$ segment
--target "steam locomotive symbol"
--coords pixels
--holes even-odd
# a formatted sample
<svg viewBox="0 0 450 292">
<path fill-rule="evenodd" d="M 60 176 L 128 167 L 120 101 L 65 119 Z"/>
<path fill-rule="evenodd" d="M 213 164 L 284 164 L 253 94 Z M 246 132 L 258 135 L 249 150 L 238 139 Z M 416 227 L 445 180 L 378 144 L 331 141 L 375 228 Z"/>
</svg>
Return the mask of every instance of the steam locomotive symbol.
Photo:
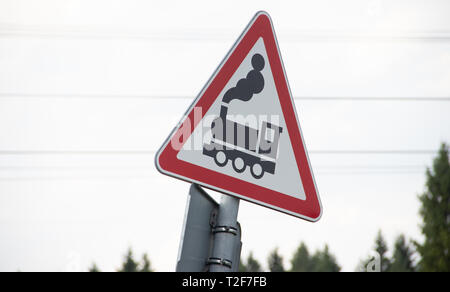
<svg viewBox="0 0 450 292">
<path fill-rule="evenodd" d="M 210 144 L 205 144 L 203 148 L 203 155 L 213 158 L 216 164 L 221 167 L 225 167 L 228 163 L 228 161 L 232 161 L 232 166 L 235 172 L 242 173 L 249 167 L 252 175 L 255 179 L 261 179 L 265 173 L 275 174 L 276 165 L 276 161 L 278 153 L 279 141 L 283 128 L 268 122 L 262 122 L 261 127 L 257 129 L 227 119 L 228 106 L 231 101 L 237 99 L 246 102 L 252 99 L 253 95 L 263 92 L 264 86 L 264 78 L 260 71 L 262 71 L 265 65 L 265 59 L 259 54 L 254 54 L 251 61 L 253 69 L 247 74 L 246 78 L 241 79 L 237 82 L 236 87 L 230 88 L 223 96 L 220 117 L 216 118 L 211 124 L 212 138 Z"/>
</svg>

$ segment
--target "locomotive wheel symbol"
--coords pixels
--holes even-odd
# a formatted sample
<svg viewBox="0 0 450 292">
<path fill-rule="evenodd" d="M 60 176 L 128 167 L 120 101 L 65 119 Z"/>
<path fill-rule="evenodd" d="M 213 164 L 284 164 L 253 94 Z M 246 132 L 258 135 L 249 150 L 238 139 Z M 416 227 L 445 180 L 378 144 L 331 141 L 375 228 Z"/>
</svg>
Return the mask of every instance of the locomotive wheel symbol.
<svg viewBox="0 0 450 292">
<path fill-rule="evenodd" d="M 241 173 L 245 171 L 246 167 L 244 160 L 240 157 L 238 157 L 233 160 L 233 168 L 236 172 Z"/>
<path fill-rule="evenodd" d="M 218 151 L 215 156 L 214 158 L 215 162 L 218 166 L 223 167 L 227 164 L 228 160 L 228 159 L 224 151 Z"/>
<path fill-rule="evenodd" d="M 261 179 L 264 175 L 264 170 L 260 163 L 255 163 L 251 168 L 251 172 L 252 176 L 256 179 Z"/>
</svg>

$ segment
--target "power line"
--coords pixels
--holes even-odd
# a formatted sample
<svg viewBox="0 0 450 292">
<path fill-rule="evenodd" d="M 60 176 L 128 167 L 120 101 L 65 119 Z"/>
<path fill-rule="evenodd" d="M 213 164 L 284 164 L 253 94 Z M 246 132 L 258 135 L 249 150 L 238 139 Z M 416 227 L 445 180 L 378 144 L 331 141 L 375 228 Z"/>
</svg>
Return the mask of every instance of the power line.
<svg viewBox="0 0 450 292">
<path fill-rule="evenodd" d="M 441 102 L 446 101 L 450 101 L 450 97 L 346 97 L 342 96 L 340 97 L 294 97 L 294 99 L 299 100 L 322 101 L 431 101 L 435 102 L 436 101 Z"/>
<path fill-rule="evenodd" d="M 117 175 L 115 176 L 46 176 L 24 177 L 0 177 L 0 181 L 50 181 L 73 180 L 91 180 L 89 181 L 96 180 L 146 180 L 155 179 L 155 177 L 147 176 L 134 176 L 136 175 L 130 176 Z"/>
<path fill-rule="evenodd" d="M 51 181 L 74 180 L 147 180 L 154 179 L 153 173 L 149 173 L 150 170 L 154 170 L 154 166 L 147 165 L 136 166 L 118 165 L 98 166 L 100 165 L 76 166 L 0 166 L 0 172 L 35 171 L 56 171 L 58 174 L 34 175 L 20 175 L 8 173 L 7 175 L 0 175 L 0 181 Z M 356 175 L 411 175 L 418 174 L 423 175 L 427 165 L 379 165 L 355 165 L 349 164 L 347 165 L 314 165 L 315 174 L 320 176 L 325 175 L 341 176 Z M 96 170 L 99 173 L 90 173 L 86 174 L 86 171 Z M 75 173 L 70 174 L 68 173 L 75 171 Z M 127 172 L 132 171 L 133 175 Z M 107 175 L 102 173 L 106 171 Z M 141 172 L 146 174 L 140 174 Z"/>
<path fill-rule="evenodd" d="M 423 164 L 421 165 L 392 165 L 394 164 L 388 165 L 374 165 L 376 164 L 370 165 L 344 165 L 336 164 L 334 165 L 313 165 L 314 168 L 323 169 L 339 169 L 343 170 L 362 169 L 378 170 L 389 169 L 395 170 L 408 169 L 422 169 L 428 167 L 428 166 Z"/>
<path fill-rule="evenodd" d="M 0 150 L 0 155 L 152 155 L 156 153 L 156 151 L 148 150 L 150 151 L 142 151 L 132 150 L 128 151 L 124 150 L 125 151 L 119 150 Z"/>
<path fill-rule="evenodd" d="M 433 154 L 437 152 L 436 150 L 311 150 L 313 151 L 308 151 L 308 153 L 315 154 Z"/>
<path fill-rule="evenodd" d="M 154 172 L 150 173 L 149 170 L 155 170 L 153 166 L 60 166 L 30 166 L 32 167 L 20 166 L 16 167 L 10 166 L 0 167 L 0 172 L 10 171 L 9 173 L 0 175 L 0 181 L 50 181 L 73 180 L 149 180 L 157 178 Z M 329 169 L 323 166 L 314 166 L 315 175 L 332 175 L 337 176 L 360 175 L 407 175 L 418 174 L 423 175 L 425 171 L 426 165 L 366 165 L 362 167 L 357 165 L 353 169 L 352 165 L 342 166 L 336 165 Z M 22 175 L 14 173 L 18 171 L 31 171 L 56 171 L 57 173 L 53 174 L 49 173 L 32 175 L 28 174 Z M 137 173 L 136 171 L 129 173 L 130 170 L 139 170 Z M 87 172 L 94 170 L 98 172 Z"/>
<path fill-rule="evenodd" d="M 4 99 L 9 98 L 41 99 L 109 99 L 138 99 L 161 100 L 193 100 L 195 97 L 187 95 L 160 95 L 138 94 L 59 94 L 41 94 L 19 93 L 0 93 L 0 98 Z M 397 97 L 379 96 L 381 97 L 371 96 L 363 96 L 359 97 L 353 96 L 295 96 L 294 100 L 321 101 L 419 101 L 442 102 L 446 102 L 450 101 L 450 97 L 438 97 L 434 96 L 426 97 L 411 96 Z"/>
<path fill-rule="evenodd" d="M 76 150 L 0 150 L 0 155 L 154 155 L 157 151 L 148 150 L 150 151 L 140 150 Z M 438 152 L 437 150 L 407 150 L 404 149 L 400 150 L 312 150 L 307 152 L 311 154 L 332 155 L 411 155 L 434 154 Z"/>
<path fill-rule="evenodd" d="M 232 40 L 235 36 L 225 31 L 211 31 L 207 32 L 203 31 L 165 31 L 117 30 L 97 29 L 77 27 L 52 27 L 0 24 L 0 37 L 7 37 L 46 38 L 61 39 L 79 39 L 102 40 L 130 40 L 153 41 L 161 42 L 166 41 L 173 41 L 218 42 Z M 377 33 L 366 31 L 357 31 L 353 32 L 345 31 L 321 31 L 317 30 L 311 31 L 300 30 L 296 31 L 282 32 L 278 34 L 284 41 L 293 42 L 340 41 L 350 41 L 365 42 L 369 41 L 382 42 L 408 41 L 419 42 L 446 42 L 450 41 L 450 31 L 402 31 Z"/>
<path fill-rule="evenodd" d="M 155 168 L 153 164 L 150 165 L 144 165 L 140 166 L 132 165 L 83 165 L 79 166 L 69 165 L 60 165 L 52 166 L 44 165 L 38 166 L 34 165 L 30 166 L 0 166 L 0 172 L 7 172 L 11 173 L 20 172 L 40 172 L 57 171 L 58 173 L 67 172 L 81 172 L 85 173 L 86 171 L 105 172 L 115 172 L 113 173 L 122 172 L 142 172 L 146 173 L 150 170 L 154 172 Z M 423 165 L 348 165 L 337 165 L 314 165 L 314 170 L 318 170 L 320 172 L 324 171 L 331 172 L 329 171 L 340 172 L 351 172 L 358 171 L 356 172 L 373 171 L 390 171 L 394 172 L 403 171 L 422 171 L 429 166 Z"/>
<path fill-rule="evenodd" d="M 151 175 L 140 175 L 136 174 L 130 175 L 119 174 L 113 175 L 102 175 L 104 174 L 96 175 L 63 175 L 57 174 L 59 175 L 18 176 L 0 176 L 0 181 L 40 181 L 57 180 L 55 181 L 64 180 L 133 180 L 152 180 L 159 177 Z M 314 171 L 316 175 L 344 175 L 372 175 L 410 175 L 415 174 L 423 176 L 424 174 L 424 169 L 400 170 L 378 170 L 370 171 L 372 170 L 354 171 L 323 171 L 319 169 L 318 171 Z"/>
<path fill-rule="evenodd" d="M 320 172 L 315 172 L 315 175 L 331 175 L 336 176 L 343 175 L 341 176 L 350 175 L 372 175 L 370 176 L 377 175 L 410 175 L 414 174 L 422 176 L 424 175 L 424 171 L 390 171 L 370 172 L 371 171 L 363 172 L 322 172 L 318 171 Z"/>
<path fill-rule="evenodd" d="M 56 170 L 60 171 L 61 170 L 73 171 L 80 170 L 104 170 L 108 171 L 125 170 L 145 170 L 154 169 L 154 164 L 148 165 L 142 165 L 138 166 L 134 165 L 80 165 L 74 166 L 68 165 L 44 166 L 46 165 L 38 166 L 34 165 L 30 166 L 0 166 L 0 171 L 13 171 L 36 170 L 42 170 L 49 171 Z M 314 165 L 314 168 L 321 169 L 336 170 L 370 169 L 368 170 L 384 170 L 388 169 L 391 170 L 414 169 L 422 169 L 428 166 L 424 165 L 357 165 L 344 165 L 337 164 L 333 165 Z"/>
</svg>

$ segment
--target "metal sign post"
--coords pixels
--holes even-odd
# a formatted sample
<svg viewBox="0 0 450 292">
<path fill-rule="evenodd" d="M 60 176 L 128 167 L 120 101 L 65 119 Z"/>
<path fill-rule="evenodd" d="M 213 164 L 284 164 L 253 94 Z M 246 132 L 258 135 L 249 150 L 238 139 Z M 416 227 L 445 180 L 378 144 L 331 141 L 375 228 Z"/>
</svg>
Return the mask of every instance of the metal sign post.
<svg viewBox="0 0 450 292">
<path fill-rule="evenodd" d="M 239 208 L 239 199 L 224 194 L 221 199 L 221 203 L 219 209 L 219 214 L 217 224 L 213 229 L 214 237 L 214 246 L 212 256 L 208 262 L 211 272 L 237 272 L 232 268 L 236 266 L 236 258 L 235 254 L 237 250 L 236 245 L 236 240 L 240 232 L 237 221 L 237 217 Z M 238 262 L 237 266 L 239 266 Z"/>
<path fill-rule="evenodd" d="M 212 229 L 216 224 L 217 217 L 219 210 L 219 204 L 202 189 L 198 185 L 192 184 L 190 189 L 185 217 L 181 239 L 180 246 L 179 256 L 176 269 L 177 272 L 205 272 L 208 268 L 206 264 L 213 250 L 214 236 Z"/>
<path fill-rule="evenodd" d="M 198 185 L 192 184 L 190 190 L 180 246 L 180 251 L 176 269 L 177 272 L 237 272 L 239 267 L 241 249 L 242 245 L 241 240 L 241 230 L 240 225 L 237 221 L 237 216 L 239 205 L 239 199 L 223 195 L 220 205 L 212 198 Z"/>
</svg>

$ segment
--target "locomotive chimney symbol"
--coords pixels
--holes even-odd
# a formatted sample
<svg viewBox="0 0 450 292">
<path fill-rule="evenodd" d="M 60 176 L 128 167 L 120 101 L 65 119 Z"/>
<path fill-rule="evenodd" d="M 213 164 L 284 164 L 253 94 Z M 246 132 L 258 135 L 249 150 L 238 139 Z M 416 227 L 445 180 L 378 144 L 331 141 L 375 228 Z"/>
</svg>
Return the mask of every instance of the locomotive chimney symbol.
<svg viewBox="0 0 450 292">
<path fill-rule="evenodd" d="M 260 129 L 256 129 L 230 120 L 227 117 L 229 104 L 234 100 L 239 100 L 245 102 L 250 101 L 254 95 L 262 92 L 265 84 L 264 78 L 261 72 L 265 66 L 265 61 L 263 56 L 259 54 L 254 54 L 251 61 L 253 69 L 247 74 L 246 78 L 240 79 L 237 83 L 235 87 L 229 89 L 223 96 L 220 117 L 216 118 L 211 124 L 212 138 L 210 144 L 205 144 L 203 148 L 203 155 L 213 158 L 216 164 L 221 167 L 225 167 L 228 163 L 228 161 L 232 161 L 232 166 L 235 172 L 242 173 L 249 167 L 252 175 L 255 179 L 261 179 L 265 173 L 275 174 L 277 156 L 278 154 L 279 141 L 283 128 L 267 122 L 263 122 Z"/>
</svg>

